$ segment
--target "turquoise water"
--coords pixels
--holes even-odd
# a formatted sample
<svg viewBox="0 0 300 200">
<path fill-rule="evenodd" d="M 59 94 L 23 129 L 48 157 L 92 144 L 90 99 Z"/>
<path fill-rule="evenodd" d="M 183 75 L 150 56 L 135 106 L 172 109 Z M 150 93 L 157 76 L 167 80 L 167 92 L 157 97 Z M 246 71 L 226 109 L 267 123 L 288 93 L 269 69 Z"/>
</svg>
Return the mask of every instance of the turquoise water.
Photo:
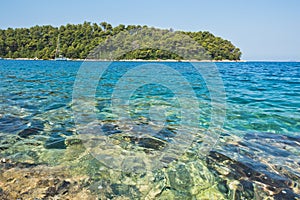
<svg viewBox="0 0 300 200">
<path fill-rule="evenodd" d="M 300 63 L 294 63 L 249 62 L 247 62 L 249 63 L 216 63 L 219 69 L 223 80 L 227 98 L 226 121 L 224 129 L 233 132 L 233 134 L 241 134 L 249 132 L 263 132 L 282 133 L 296 136 L 300 129 L 300 110 L 299 106 L 300 100 Z M 25 116 L 17 114 L 23 117 L 31 117 L 39 113 L 63 107 L 69 109 L 68 105 L 72 100 L 72 92 L 75 76 L 82 62 L 64 62 L 40 61 L 3 61 L 1 63 L 0 89 L 1 93 L 1 115 L 13 115 L 14 110 L 19 108 L 18 112 L 23 112 Z M 126 63 L 114 63 L 104 77 L 109 77 L 102 81 L 97 91 L 97 98 L 103 97 L 98 103 L 98 107 L 100 111 L 108 107 L 109 103 L 109 98 L 113 91 L 113 87 L 121 76 L 129 69 L 139 65 L 139 63 Z M 204 84 L 203 80 L 195 70 L 189 68 L 189 64 L 185 63 L 168 63 L 173 67 L 184 75 L 192 86 L 198 97 L 201 103 L 205 104 L 210 101 L 208 91 Z M 166 99 L 170 99 L 175 96 L 168 88 L 146 85 L 134 94 L 142 96 L 146 94 Z M 209 113 L 202 113 L 204 118 L 209 119 Z M 8 128 L 8 132 L 15 131 Z"/>
<path fill-rule="evenodd" d="M 229 64 L 222 64 L 219 66 L 225 83 L 225 86 L 228 99 L 228 109 L 227 124 L 225 127 L 233 131 L 237 130 L 246 132 L 249 131 L 253 131 L 257 132 L 264 131 L 275 133 L 283 133 L 293 135 L 297 135 L 299 132 L 299 104 L 300 98 L 299 94 L 300 90 L 299 82 L 299 63 L 256 63 Z"/>
<path fill-rule="evenodd" d="M 226 95 L 226 116 L 224 125 L 220 131 L 221 144 L 209 153 L 210 161 L 214 161 L 214 167 L 208 167 L 212 174 L 222 174 L 216 166 L 222 165 L 223 161 L 215 152 L 222 155 L 231 163 L 229 167 L 224 164 L 228 169 L 238 171 L 245 166 L 249 169 L 255 169 L 257 177 L 263 173 L 274 182 L 269 184 L 257 179 L 247 177 L 247 181 L 257 185 L 264 192 L 263 186 L 257 183 L 285 188 L 284 192 L 263 193 L 266 195 L 296 195 L 299 191 L 299 185 L 291 186 L 287 183 L 282 186 L 281 181 L 289 180 L 299 184 L 300 170 L 299 150 L 300 124 L 300 63 L 292 62 L 246 62 L 244 63 L 216 63 L 224 84 Z M 63 153 L 71 148 L 68 144 L 68 138 L 72 138 L 77 135 L 72 107 L 72 97 L 74 81 L 82 62 L 28 61 L 0 60 L 0 117 L 1 157 L 10 159 L 14 162 L 44 164 L 53 166 L 62 165 L 65 161 Z M 134 90 L 130 99 L 130 117 L 138 124 L 148 123 L 150 118 L 149 110 L 152 105 L 165 106 L 166 118 L 164 126 L 168 132 L 154 136 L 166 142 L 172 141 L 172 134 L 176 134 L 176 128 L 180 121 L 180 105 L 172 89 L 156 84 L 147 84 Z M 122 131 L 122 127 L 118 122 L 118 117 L 113 112 L 111 96 L 118 81 L 127 71 L 142 64 L 138 62 L 113 62 L 102 77 L 97 88 L 95 98 L 96 117 L 105 132 L 109 135 L 116 135 Z M 191 64 L 179 62 L 164 63 L 179 72 L 191 86 L 199 102 L 199 125 L 201 131 L 208 128 L 211 118 L 211 103 L 210 94 L 203 78 Z M 162 191 L 161 195 L 179 194 L 187 198 L 197 198 L 192 195 L 207 195 L 203 193 L 193 194 L 189 187 L 193 185 L 189 182 L 172 189 L 172 177 L 167 194 Z M 241 193 L 227 192 L 235 190 L 228 186 L 222 190 L 218 185 L 218 191 L 224 194 L 224 198 L 231 198 L 237 195 L 244 198 L 248 193 Z M 154 141 L 149 145 L 146 140 L 137 142 L 140 147 L 154 149 L 161 144 Z M 113 190 L 106 190 L 106 198 L 113 193 L 117 195 L 133 195 Z M 227 178 L 227 182 L 241 179 L 243 173 Z M 258 163 L 253 167 L 247 166 L 254 160 Z M 249 194 L 247 198 L 254 199 L 255 195 Z M 187 170 L 190 176 L 198 176 Z M 237 147 L 239 152 L 236 159 Z M 218 195 L 217 191 L 210 191 Z M 282 169 L 276 171 L 278 167 Z"/>
</svg>

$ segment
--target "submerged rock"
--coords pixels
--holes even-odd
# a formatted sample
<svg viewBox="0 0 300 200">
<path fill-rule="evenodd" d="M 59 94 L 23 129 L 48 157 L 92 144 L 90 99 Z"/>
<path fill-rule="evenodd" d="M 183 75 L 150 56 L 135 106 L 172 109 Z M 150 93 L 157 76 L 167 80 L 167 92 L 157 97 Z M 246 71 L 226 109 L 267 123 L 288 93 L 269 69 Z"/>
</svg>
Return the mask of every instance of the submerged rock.
<svg viewBox="0 0 300 200">
<path fill-rule="evenodd" d="M 246 134 L 244 138 L 241 138 L 227 134 L 222 134 L 220 144 L 210 151 L 207 156 L 201 156 L 197 145 L 201 138 L 197 138 L 190 148 L 178 155 L 177 151 L 170 155 L 162 156 L 160 162 L 166 158 L 165 166 L 151 170 L 145 168 L 145 164 L 142 156 L 138 158 L 134 157 L 136 151 L 141 151 L 145 156 L 162 151 L 169 145 L 174 145 L 173 140 L 179 132 L 165 128 L 157 131 L 142 124 L 133 128 L 126 124 L 118 125 L 115 121 L 103 122 L 96 122 L 88 125 L 84 132 L 89 134 L 70 135 L 66 135 L 64 129 L 55 128 L 49 129 L 49 135 L 41 137 L 45 146 L 30 146 L 38 149 L 32 150 L 36 163 L 13 163 L 8 159 L 0 163 L 0 193 L 4 199 L 15 199 L 19 198 L 28 199 L 34 198 L 43 199 L 132 199 L 255 199 L 259 197 L 268 199 L 299 199 L 299 190 L 300 171 L 299 165 L 300 145 L 297 137 L 285 136 L 267 133 L 253 134 Z M 117 159 L 131 155 L 130 159 L 125 159 L 121 169 L 108 166 L 115 163 L 103 162 L 104 157 L 92 157 L 91 150 L 96 149 L 98 154 L 114 151 L 110 147 L 117 144 L 120 151 L 112 155 Z M 16 149 L 7 149 L 4 151 L 30 154 L 28 148 L 16 144 Z M 21 141 L 33 142 L 29 138 L 25 138 L 26 130 Z M 109 138 L 112 142 L 108 146 L 104 139 Z M 54 167 L 45 166 L 45 163 L 58 166 Z M 129 167 L 133 169 L 126 171 L 124 167 Z M 5 145 L 2 141 L 0 145 Z"/>
<path fill-rule="evenodd" d="M 138 189 L 135 185 L 117 184 L 112 184 L 110 187 L 112 190 L 113 195 L 120 198 L 126 198 L 126 197 L 130 199 L 140 199 L 141 195 L 139 190 Z"/>
<path fill-rule="evenodd" d="M 0 132 L 4 132 L 7 133 L 12 134 L 27 128 L 28 126 L 29 121 L 25 119 L 17 117 L 10 115 L 0 115 Z"/>
<path fill-rule="evenodd" d="M 295 138 L 282 135 L 277 135 L 269 133 L 260 133 L 258 134 L 245 134 L 245 140 L 242 140 L 234 142 L 220 144 L 218 149 L 211 151 L 207 158 L 207 165 L 220 176 L 225 177 L 228 183 L 227 185 L 230 189 L 230 182 L 237 181 L 235 187 L 231 186 L 232 190 L 234 190 L 234 198 L 242 198 L 253 199 L 257 196 L 266 196 L 273 197 L 273 199 L 299 199 L 300 197 L 299 193 L 300 189 L 299 185 L 300 177 L 300 167 L 292 168 L 300 158 L 294 152 L 300 153 L 300 145 Z M 294 162 L 290 162 L 292 158 Z"/>
<path fill-rule="evenodd" d="M 65 143 L 66 146 L 79 145 L 83 144 L 82 143 L 82 140 L 77 138 L 66 138 Z"/>
<path fill-rule="evenodd" d="M 44 143 L 45 148 L 50 149 L 64 149 L 66 148 L 65 139 L 64 137 L 57 135 L 50 137 L 47 141 L 46 139 L 45 145 Z"/>
<path fill-rule="evenodd" d="M 39 134 L 42 130 L 43 132 L 44 126 L 43 122 L 39 120 L 36 120 L 29 123 L 31 124 L 25 129 L 19 132 L 18 134 L 20 137 L 27 138 L 28 136 L 35 135 Z"/>
<path fill-rule="evenodd" d="M 0 167 L 0 195 L 2 200 L 9 199 L 67 199 L 96 199 L 96 196 L 92 194 L 85 186 L 87 177 L 83 176 L 75 176 L 68 173 L 69 170 L 64 167 L 50 167 L 41 165 L 28 168 L 13 168 L 2 170 Z"/>
<path fill-rule="evenodd" d="M 27 128 L 18 133 L 19 136 L 25 138 L 31 135 L 33 135 L 38 134 L 38 133 L 40 130 L 36 128 Z"/>
<path fill-rule="evenodd" d="M 111 135 L 123 132 L 120 130 L 119 129 L 117 125 L 105 123 L 105 124 L 102 125 L 101 128 L 104 133 L 104 135 L 108 136 Z"/>
<path fill-rule="evenodd" d="M 153 136 L 156 137 L 162 140 L 169 142 L 170 142 L 172 137 L 173 139 L 176 135 L 174 132 L 166 128 L 164 128 L 158 132 Z"/>
<path fill-rule="evenodd" d="M 137 138 L 136 141 L 137 139 L 137 144 L 141 147 L 148 149 L 150 149 L 159 150 L 163 148 L 166 144 L 164 141 L 154 138 L 148 137 L 145 137 L 141 138 Z"/>
</svg>

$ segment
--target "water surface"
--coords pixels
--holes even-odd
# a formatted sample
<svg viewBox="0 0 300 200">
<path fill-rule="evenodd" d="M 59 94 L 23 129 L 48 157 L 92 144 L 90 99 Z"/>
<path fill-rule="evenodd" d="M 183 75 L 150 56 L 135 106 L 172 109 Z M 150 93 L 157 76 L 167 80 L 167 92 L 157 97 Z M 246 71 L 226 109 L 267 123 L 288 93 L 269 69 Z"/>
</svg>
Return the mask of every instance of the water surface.
<svg viewBox="0 0 300 200">
<path fill-rule="evenodd" d="M 292 62 L 256 62 L 234 63 L 217 63 L 226 93 L 226 121 L 220 132 L 220 142 L 204 157 L 200 156 L 197 148 L 205 131 L 209 127 L 212 108 L 210 94 L 203 78 L 190 63 L 165 63 L 177 71 L 189 82 L 199 102 L 199 125 L 200 131 L 199 136 L 184 153 L 163 168 L 145 174 L 136 173 L 130 174 L 112 169 L 93 157 L 86 146 L 77 138 L 78 131 L 75 126 L 72 97 L 73 87 L 76 75 L 82 62 L 28 61 L 0 60 L 0 156 L 6 160 L 1 163 L 1 175 L 0 194 L 9 198 L 29 197 L 48 198 L 55 196 L 65 197 L 80 184 L 81 192 L 85 190 L 87 196 L 97 196 L 101 199 L 142 199 L 146 198 L 169 199 L 259 199 L 263 196 L 278 199 L 299 199 L 300 161 L 300 63 Z M 179 109 L 180 105 L 173 91 L 166 87 L 156 84 L 147 84 L 133 92 L 130 101 L 131 120 L 138 124 L 134 128 L 121 124 L 113 111 L 111 96 L 118 81 L 127 71 L 142 64 L 137 62 L 113 62 L 103 75 L 98 85 L 95 97 L 97 122 L 88 126 L 90 133 L 95 134 L 100 130 L 116 141 L 124 149 L 140 148 L 149 152 L 159 151 L 167 145 L 172 144 L 172 138 L 181 131 L 176 129 L 181 119 Z M 124 134 L 133 134 L 152 130 L 142 128 L 151 122 L 149 111 L 152 105 L 158 105 L 164 108 L 166 120 L 162 132 L 154 133 L 152 138 L 125 137 Z M 27 174 L 29 168 L 33 172 L 29 176 L 33 183 L 27 187 L 38 189 L 33 180 L 46 180 L 46 176 L 58 179 L 57 183 L 44 183 L 40 188 L 47 188 L 42 196 L 20 187 L 14 180 L 20 180 L 24 184 L 28 184 L 27 178 L 19 178 L 20 174 Z M 36 175 L 41 170 L 45 170 L 44 177 Z M 55 190 L 51 191 L 51 184 L 55 186 Z M 176 79 L 169 79 L 170 83 Z M 13 189 L 8 185 L 14 185 Z M 74 198 L 79 196 L 68 196 Z M 179 85 L 183 83 L 173 83 Z"/>
</svg>

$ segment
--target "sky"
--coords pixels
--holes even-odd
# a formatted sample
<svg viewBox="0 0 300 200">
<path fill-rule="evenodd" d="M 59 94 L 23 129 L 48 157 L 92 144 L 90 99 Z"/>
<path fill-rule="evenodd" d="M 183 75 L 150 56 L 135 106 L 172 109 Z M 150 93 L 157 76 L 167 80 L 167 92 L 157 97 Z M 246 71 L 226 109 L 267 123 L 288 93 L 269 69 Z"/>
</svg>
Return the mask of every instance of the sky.
<svg viewBox="0 0 300 200">
<path fill-rule="evenodd" d="M 174 30 L 197 31 L 209 31 L 215 35 L 229 40 L 243 52 L 242 59 L 247 60 L 277 60 L 300 61 L 300 0 L 183 0 L 105 0 L 25 0 L 1 1 L 0 14 L 0 29 L 14 28 L 19 27 L 30 27 L 36 25 L 49 25 L 58 26 L 70 23 L 78 24 L 86 21 L 98 23 L 105 21 L 115 26 L 121 24 L 125 24 L 146 25 L 161 28 L 173 28 Z"/>
</svg>

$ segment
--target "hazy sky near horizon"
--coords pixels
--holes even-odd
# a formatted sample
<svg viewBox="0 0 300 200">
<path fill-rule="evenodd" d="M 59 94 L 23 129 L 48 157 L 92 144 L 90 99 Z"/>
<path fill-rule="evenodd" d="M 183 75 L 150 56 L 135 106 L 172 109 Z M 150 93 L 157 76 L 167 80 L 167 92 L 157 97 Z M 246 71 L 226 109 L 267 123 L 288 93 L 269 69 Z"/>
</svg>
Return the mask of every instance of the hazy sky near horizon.
<svg viewBox="0 0 300 200">
<path fill-rule="evenodd" d="M 105 21 L 115 26 L 119 24 L 136 24 L 152 26 L 162 28 L 172 28 L 176 30 L 197 31 L 207 30 L 218 36 L 230 40 L 235 45 L 241 49 L 243 53 L 242 59 L 249 60 L 300 60 L 300 0 L 294 0 L 206 0 L 151 0 L 147 1 L 135 0 L 56 0 L 12 0 L 1 2 L 0 21 L 0 29 L 5 29 L 9 27 L 28 27 L 36 25 L 49 25 L 57 26 L 72 23 L 78 24 L 87 21 L 99 23 Z"/>
</svg>

